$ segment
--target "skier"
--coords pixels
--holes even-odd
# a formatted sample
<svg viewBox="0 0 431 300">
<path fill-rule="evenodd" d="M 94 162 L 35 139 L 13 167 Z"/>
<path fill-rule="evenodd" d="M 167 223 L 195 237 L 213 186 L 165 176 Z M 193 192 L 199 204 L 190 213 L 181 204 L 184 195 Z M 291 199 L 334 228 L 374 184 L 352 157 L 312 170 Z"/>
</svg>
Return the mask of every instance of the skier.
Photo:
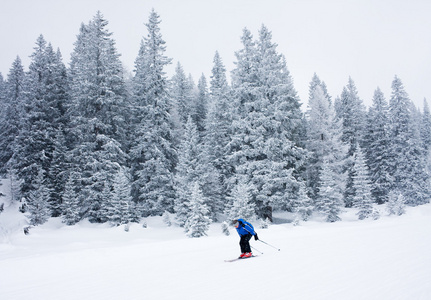
<svg viewBox="0 0 431 300">
<path fill-rule="evenodd" d="M 239 220 L 233 220 L 233 224 L 237 231 L 240 237 L 240 242 L 241 254 L 239 258 L 247 258 L 252 256 L 251 248 L 249 242 L 253 235 L 256 241 L 257 239 L 258 241 L 258 236 L 253 227 L 252 224 L 249 223 L 242 219 L 237 219 Z"/>
</svg>

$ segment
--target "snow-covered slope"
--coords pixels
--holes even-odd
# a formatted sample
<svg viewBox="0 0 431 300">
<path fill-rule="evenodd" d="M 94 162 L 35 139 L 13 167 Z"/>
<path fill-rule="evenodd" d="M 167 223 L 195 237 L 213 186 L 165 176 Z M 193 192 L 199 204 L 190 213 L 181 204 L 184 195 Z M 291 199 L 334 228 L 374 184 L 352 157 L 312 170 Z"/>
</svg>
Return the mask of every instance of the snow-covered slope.
<svg viewBox="0 0 431 300">
<path fill-rule="evenodd" d="M 379 220 L 356 221 L 353 210 L 343 214 L 343 221 L 331 224 L 313 221 L 294 226 L 288 222 L 257 230 L 261 239 L 281 249 L 277 250 L 253 239 L 251 245 L 262 252 L 258 257 L 229 263 L 223 260 L 236 257 L 239 253 L 238 236 L 232 227 L 230 236 L 223 235 L 220 224 L 213 224 L 207 237 L 196 239 L 187 238 L 179 227 L 166 227 L 161 218 L 147 218 L 147 229 L 138 224 L 130 226 L 130 232 L 125 232 L 123 227 L 112 228 L 105 224 L 91 224 L 84 221 L 75 226 L 64 226 L 59 219 L 52 219 L 47 223 L 31 230 L 30 235 L 23 235 L 21 227 L 25 221 L 13 206 L 8 206 L 0 216 L 2 235 L 0 241 L 0 299 L 14 300 L 85 299 L 158 299 L 313 299 L 338 299 L 342 300 L 365 299 L 431 299 L 431 205 L 407 209 L 407 214 L 400 217 L 383 217 Z M 11 229 L 4 233 L 7 224 L 14 224 Z"/>
</svg>

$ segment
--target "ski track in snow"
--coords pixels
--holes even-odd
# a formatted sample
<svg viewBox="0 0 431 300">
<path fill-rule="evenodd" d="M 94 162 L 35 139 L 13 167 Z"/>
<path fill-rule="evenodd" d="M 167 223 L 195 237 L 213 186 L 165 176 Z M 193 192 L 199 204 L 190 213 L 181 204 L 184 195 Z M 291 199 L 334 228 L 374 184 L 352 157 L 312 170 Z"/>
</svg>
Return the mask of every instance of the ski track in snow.
<svg viewBox="0 0 431 300">
<path fill-rule="evenodd" d="M 379 220 L 355 221 L 354 212 L 345 212 L 344 221 L 331 224 L 311 221 L 295 227 L 291 224 L 272 225 L 267 229 L 256 229 L 261 239 L 278 247 L 281 252 L 253 239 L 250 245 L 265 253 L 251 259 L 228 264 L 223 260 L 234 258 L 239 254 L 239 238 L 232 227 L 230 236 L 223 235 L 220 224 L 212 224 L 208 236 L 197 239 L 187 238 L 179 227 L 167 228 L 160 218 L 147 218 L 148 228 L 144 228 L 140 225 L 132 225 L 129 232 L 125 232 L 122 227 L 112 228 L 105 224 L 91 224 L 84 221 L 74 226 L 64 226 L 59 219 L 52 219 L 46 224 L 32 229 L 30 235 L 26 236 L 20 230 L 23 220 L 17 219 L 15 229 L 0 237 L 0 299 L 14 300 L 118 299 L 235 299 L 341 299 L 386 299 L 390 300 L 431 299 L 431 258 L 431 204 L 408 209 L 407 214 L 400 217 L 383 217 Z M 6 229 L 5 220 L 11 222 L 6 209 L 0 216 L 0 227 Z"/>
</svg>

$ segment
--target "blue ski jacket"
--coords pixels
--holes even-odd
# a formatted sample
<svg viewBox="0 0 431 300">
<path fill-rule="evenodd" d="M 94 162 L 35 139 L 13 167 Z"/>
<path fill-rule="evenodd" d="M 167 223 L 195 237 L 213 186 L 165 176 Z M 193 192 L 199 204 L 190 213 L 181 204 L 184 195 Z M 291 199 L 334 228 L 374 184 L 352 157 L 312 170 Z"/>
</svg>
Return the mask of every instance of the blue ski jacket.
<svg viewBox="0 0 431 300">
<path fill-rule="evenodd" d="M 254 230 L 254 227 L 249 223 L 242 219 L 238 219 L 239 225 L 236 229 L 240 237 L 248 234 L 250 234 L 254 236 L 256 234 Z"/>
</svg>

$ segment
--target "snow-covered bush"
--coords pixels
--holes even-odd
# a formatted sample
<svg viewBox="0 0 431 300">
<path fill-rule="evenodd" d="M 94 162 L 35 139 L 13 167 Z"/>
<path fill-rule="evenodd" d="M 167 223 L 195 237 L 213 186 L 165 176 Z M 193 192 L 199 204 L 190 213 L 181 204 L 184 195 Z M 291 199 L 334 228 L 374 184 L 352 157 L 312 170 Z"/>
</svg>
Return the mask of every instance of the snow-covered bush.
<svg viewBox="0 0 431 300">
<path fill-rule="evenodd" d="M 404 214 L 405 212 L 405 199 L 403 195 L 401 193 L 397 192 L 390 192 L 389 195 L 389 200 L 387 204 L 387 211 L 389 215 L 395 215 L 400 216 Z"/>
<path fill-rule="evenodd" d="M 169 212 L 165 211 L 163 214 L 162 219 L 163 217 L 163 221 L 169 228 L 172 224 L 172 222 L 171 221 Z"/>
<path fill-rule="evenodd" d="M 228 236 L 230 235 L 229 226 L 227 222 L 225 221 L 223 222 L 222 222 L 221 226 L 223 234 L 226 234 L 224 235 Z"/>
</svg>

